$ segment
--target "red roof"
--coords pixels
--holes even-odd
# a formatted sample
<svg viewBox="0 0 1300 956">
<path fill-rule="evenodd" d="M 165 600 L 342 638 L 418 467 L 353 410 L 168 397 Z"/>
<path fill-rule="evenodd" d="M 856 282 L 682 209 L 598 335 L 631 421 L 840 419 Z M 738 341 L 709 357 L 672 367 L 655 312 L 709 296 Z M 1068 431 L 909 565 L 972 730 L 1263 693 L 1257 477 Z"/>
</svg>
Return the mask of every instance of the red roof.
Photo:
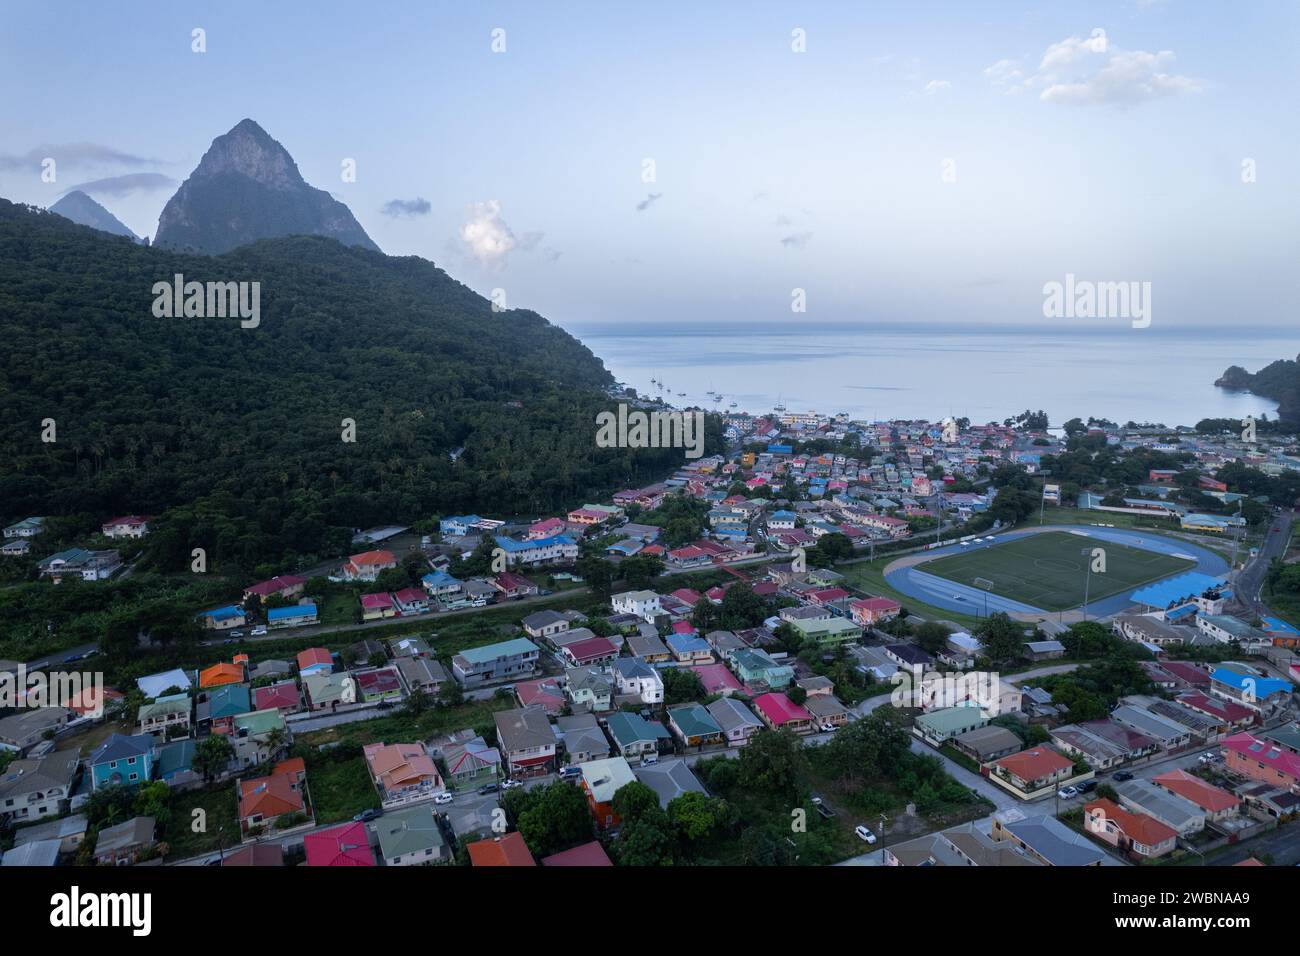
<svg viewBox="0 0 1300 956">
<path fill-rule="evenodd" d="M 520 588 L 531 589 L 535 589 L 536 585 L 527 577 L 510 572 L 504 572 L 497 575 L 495 579 L 495 584 L 500 588 L 504 590 L 514 590 Z"/>
<path fill-rule="evenodd" d="M 470 843 L 467 848 L 473 866 L 535 866 L 536 862 L 521 835 L 516 830 L 501 836 Z"/>
<path fill-rule="evenodd" d="M 376 866 L 365 825 L 357 821 L 305 835 L 304 840 L 307 865 L 327 867 L 344 866 Z"/>
<path fill-rule="evenodd" d="M 883 597 L 870 597 L 872 598 L 860 599 L 852 602 L 851 607 L 855 609 L 877 612 L 881 612 L 892 611 L 901 609 L 899 602 Z"/>
<path fill-rule="evenodd" d="M 564 653 L 580 663 L 587 660 L 594 660 L 614 654 L 617 650 L 614 644 L 604 637 L 594 637 L 569 644 L 564 647 Z"/>
<path fill-rule="evenodd" d="M 823 604 L 849 597 L 849 592 L 842 588 L 832 587 L 814 591 L 808 594 L 808 598 L 815 603 Z"/>
<path fill-rule="evenodd" d="M 1004 757 L 994 762 L 995 766 L 1000 766 L 1021 779 L 1029 781 L 1041 779 L 1061 770 L 1072 767 L 1073 762 L 1056 751 L 1044 746 L 1039 746 Z"/>
<path fill-rule="evenodd" d="M 598 841 L 593 841 L 544 858 L 540 861 L 543 866 L 609 867 L 613 865 L 602 845 Z"/>
<path fill-rule="evenodd" d="M 677 634 L 691 634 L 695 633 L 695 627 L 688 621 L 684 620 L 680 620 L 672 623 L 672 631 Z"/>
<path fill-rule="evenodd" d="M 710 695 L 727 691 L 742 690 L 742 685 L 725 665 L 719 664 L 700 665 L 689 668 L 694 671 L 700 679 L 706 694 Z"/>
<path fill-rule="evenodd" d="M 296 709 L 301 701 L 298 689 L 293 679 L 274 684 L 256 688 L 254 692 L 255 710 L 284 709 Z"/>
<path fill-rule="evenodd" d="M 701 594 L 696 590 L 689 588 L 681 588 L 671 592 L 672 596 L 676 597 L 680 600 L 692 606 L 700 600 Z"/>
<path fill-rule="evenodd" d="M 264 598 L 287 589 L 306 583 L 306 578 L 294 575 L 283 575 L 250 586 L 243 591 L 245 595 L 256 595 Z"/>
<path fill-rule="evenodd" d="M 1141 813 L 1135 813 L 1125 810 L 1107 798 L 1100 798 L 1085 805 L 1085 812 L 1092 813 L 1099 811 L 1105 818 L 1114 820 L 1120 829 L 1135 842 L 1147 846 L 1154 847 L 1177 837 L 1176 831 L 1152 817 Z"/>
<path fill-rule="evenodd" d="M 757 584 L 752 587 L 753 593 L 758 596 L 763 597 L 769 596 L 776 593 L 779 589 L 779 585 L 774 582 L 769 581 L 765 581 Z"/>
<path fill-rule="evenodd" d="M 1223 740 L 1223 746 L 1244 758 L 1261 764 L 1300 781 L 1300 755 L 1285 750 L 1275 743 L 1257 738 L 1249 733 L 1240 733 Z"/>
<path fill-rule="evenodd" d="M 778 726 L 792 721 L 809 721 L 813 719 L 811 713 L 803 707 L 790 700 L 786 694 L 778 692 L 771 692 L 760 696 L 754 699 L 753 703 L 771 723 Z"/>
<path fill-rule="evenodd" d="M 682 560 L 708 556 L 708 552 L 694 545 L 689 545 L 669 552 L 670 557 Z"/>
<path fill-rule="evenodd" d="M 1254 718 L 1254 711 L 1240 704 L 1215 698 L 1211 698 L 1199 692 L 1187 692 L 1178 698 L 1179 702 L 1190 708 L 1216 717 L 1230 723 L 1235 723 Z"/>
<path fill-rule="evenodd" d="M 385 550 L 376 550 L 350 556 L 350 562 L 357 567 L 368 565 L 374 566 L 379 565 L 395 565 L 396 559 L 392 552 Z"/>
<path fill-rule="evenodd" d="M 333 661 L 331 654 L 327 649 L 317 647 L 304 650 L 297 655 L 297 663 L 300 670 L 323 664 L 332 669 Z"/>
<path fill-rule="evenodd" d="M 1238 806 L 1242 801 L 1232 794 L 1182 770 L 1177 769 L 1159 775 L 1153 778 L 1154 783 L 1172 792 L 1189 800 L 1211 813 L 1218 813 Z"/>
<path fill-rule="evenodd" d="M 408 587 L 394 593 L 393 596 L 399 602 L 405 604 L 424 602 L 428 600 L 427 595 L 420 588 Z"/>
<path fill-rule="evenodd" d="M 565 701 L 563 693 L 558 686 L 552 676 L 528 681 L 520 682 L 515 685 L 515 692 L 521 704 L 526 707 L 532 704 L 538 704 L 551 713 L 558 713 L 563 709 Z"/>
<path fill-rule="evenodd" d="M 387 593 L 377 593 L 375 594 L 365 594 L 361 596 L 361 603 L 364 609 L 381 609 L 391 607 L 393 604 L 391 596 Z"/>
<path fill-rule="evenodd" d="M 1209 674 L 1204 670 L 1196 665 L 1184 662 L 1170 661 L 1165 661 L 1160 664 L 1167 672 L 1186 683 L 1196 686 L 1208 686 L 1210 682 Z"/>
</svg>

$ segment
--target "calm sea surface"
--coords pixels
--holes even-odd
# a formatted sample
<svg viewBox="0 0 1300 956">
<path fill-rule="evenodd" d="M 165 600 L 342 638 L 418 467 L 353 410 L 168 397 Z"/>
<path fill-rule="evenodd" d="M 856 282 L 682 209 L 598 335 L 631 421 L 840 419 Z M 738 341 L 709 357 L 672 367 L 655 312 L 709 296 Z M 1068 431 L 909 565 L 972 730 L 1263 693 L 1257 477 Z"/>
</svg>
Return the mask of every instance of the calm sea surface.
<svg viewBox="0 0 1300 956">
<path fill-rule="evenodd" d="M 790 411 L 845 412 L 858 419 L 969 417 L 974 422 L 1000 421 L 1027 408 L 1046 410 L 1054 426 L 1074 416 L 1189 426 L 1206 417 L 1275 416 L 1275 402 L 1214 387 L 1214 381 L 1233 363 L 1254 372 L 1275 359 L 1295 357 L 1300 347 L 1300 330 L 1286 328 L 1065 330 L 904 325 L 758 325 L 682 323 L 574 325 L 568 329 L 601 358 L 617 379 L 645 394 L 666 396 L 673 404 L 761 412 L 783 403 Z M 721 404 L 706 393 L 711 389 L 724 394 Z"/>
</svg>

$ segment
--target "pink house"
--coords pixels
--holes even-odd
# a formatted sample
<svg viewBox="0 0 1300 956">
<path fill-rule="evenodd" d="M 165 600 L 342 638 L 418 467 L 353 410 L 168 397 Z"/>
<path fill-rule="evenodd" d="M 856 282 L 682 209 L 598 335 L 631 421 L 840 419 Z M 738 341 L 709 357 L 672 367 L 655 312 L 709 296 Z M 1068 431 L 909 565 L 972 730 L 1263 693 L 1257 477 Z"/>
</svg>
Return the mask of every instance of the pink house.
<svg viewBox="0 0 1300 956">
<path fill-rule="evenodd" d="M 307 866 L 338 867 L 375 866 L 375 859 L 371 850 L 365 823 L 353 822 L 308 834 L 304 838 Z"/>
<path fill-rule="evenodd" d="M 813 728 L 813 716 L 808 710 L 790 700 L 786 693 L 772 692 L 755 697 L 753 704 L 759 716 L 771 729 L 778 730 L 785 728 L 799 734 L 809 733 Z"/>
<path fill-rule="evenodd" d="M 853 622 L 861 626 L 871 626 L 891 619 L 897 616 L 901 610 L 901 603 L 883 597 L 873 597 L 852 601 L 850 605 Z"/>
<path fill-rule="evenodd" d="M 566 522 L 558 518 L 549 518 L 533 523 L 529 528 L 526 536 L 528 540 L 537 540 L 551 537 L 565 532 L 567 528 Z"/>
<path fill-rule="evenodd" d="M 700 679 L 706 694 L 710 696 L 717 694 L 728 695 L 744 689 L 742 684 L 726 666 L 721 663 L 695 666 L 691 668 Z"/>
</svg>

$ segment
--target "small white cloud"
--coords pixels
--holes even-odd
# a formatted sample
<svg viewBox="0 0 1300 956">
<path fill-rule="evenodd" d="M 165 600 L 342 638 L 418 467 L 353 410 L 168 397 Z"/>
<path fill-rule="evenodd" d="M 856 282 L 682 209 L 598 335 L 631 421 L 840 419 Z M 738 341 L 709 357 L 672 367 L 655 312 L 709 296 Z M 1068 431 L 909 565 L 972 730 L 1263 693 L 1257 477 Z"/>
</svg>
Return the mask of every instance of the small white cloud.
<svg viewBox="0 0 1300 956">
<path fill-rule="evenodd" d="M 1103 29 L 1097 27 L 1086 37 L 1072 36 L 1050 45 L 1041 57 L 1037 70 L 1026 73 L 1019 62 L 1008 59 L 999 60 L 983 71 L 994 87 L 1009 93 L 1032 89 L 1038 90 L 1040 99 L 1046 102 L 1082 104 L 1133 104 L 1165 96 L 1199 92 L 1204 88 L 1200 80 L 1170 72 L 1175 55 L 1170 51 L 1149 52 L 1124 50 L 1112 44 Z"/>
<path fill-rule="evenodd" d="M 947 90 L 951 88 L 951 83 L 946 80 L 930 80 L 925 86 L 922 91 L 925 95 L 933 95 L 939 92 Z"/>
<path fill-rule="evenodd" d="M 507 256 L 519 243 L 510 228 L 501 217 L 501 203 L 497 200 L 490 200 L 486 202 L 470 204 L 467 208 L 468 219 L 460 226 L 459 235 L 463 250 L 480 264 L 491 268 L 503 265 Z"/>
<path fill-rule="evenodd" d="M 812 232 L 799 232 L 784 237 L 780 240 L 781 244 L 787 248 L 800 249 L 804 248 L 812 237 Z"/>
</svg>

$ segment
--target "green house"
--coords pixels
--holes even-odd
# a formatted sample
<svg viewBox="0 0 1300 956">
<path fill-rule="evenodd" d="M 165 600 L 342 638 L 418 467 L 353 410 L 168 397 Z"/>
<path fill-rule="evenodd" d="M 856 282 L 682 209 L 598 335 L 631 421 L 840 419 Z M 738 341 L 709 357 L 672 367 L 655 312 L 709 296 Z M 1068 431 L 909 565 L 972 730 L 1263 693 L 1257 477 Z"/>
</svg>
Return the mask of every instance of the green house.
<svg viewBox="0 0 1300 956">
<path fill-rule="evenodd" d="M 791 626 L 806 639 L 811 639 L 822 645 L 836 645 L 854 643 L 862 637 L 862 628 L 848 619 L 840 617 L 832 617 L 826 619 L 804 620 L 795 619 L 790 621 Z"/>
<path fill-rule="evenodd" d="M 794 670 L 791 666 L 780 664 L 763 650 L 744 648 L 732 652 L 731 659 L 734 670 L 742 682 L 748 685 L 762 682 L 772 689 L 780 689 L 789 685 L 794 679 Z"/>
</svg>

